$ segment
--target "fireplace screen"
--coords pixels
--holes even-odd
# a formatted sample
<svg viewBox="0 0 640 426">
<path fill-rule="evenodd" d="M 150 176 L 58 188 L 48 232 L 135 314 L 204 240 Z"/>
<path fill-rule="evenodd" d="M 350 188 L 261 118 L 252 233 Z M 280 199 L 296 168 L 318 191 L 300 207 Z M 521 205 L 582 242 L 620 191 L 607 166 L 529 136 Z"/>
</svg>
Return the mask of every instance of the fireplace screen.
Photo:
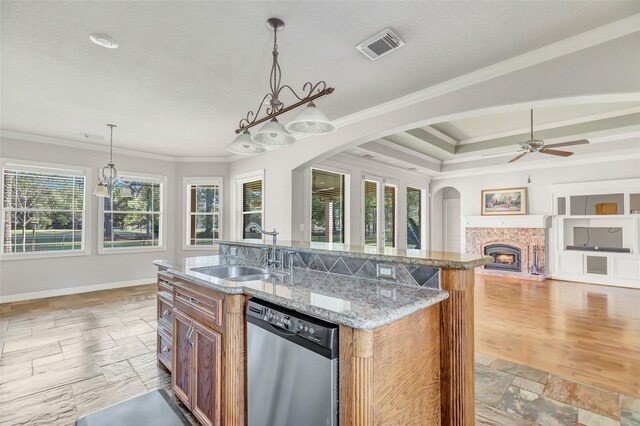
<svg viewBox="0 0 640 426">
<path fill-rule="evenodd" d="M 485 246 L 484 250 L 484 254 L 494 257 L 494 263 L 485 265 L 485 269 L 490 269 L 521 272 L 521 251 L 516 247 L 504 244 L 495 244 L 491 245 Z"/>
</svg>

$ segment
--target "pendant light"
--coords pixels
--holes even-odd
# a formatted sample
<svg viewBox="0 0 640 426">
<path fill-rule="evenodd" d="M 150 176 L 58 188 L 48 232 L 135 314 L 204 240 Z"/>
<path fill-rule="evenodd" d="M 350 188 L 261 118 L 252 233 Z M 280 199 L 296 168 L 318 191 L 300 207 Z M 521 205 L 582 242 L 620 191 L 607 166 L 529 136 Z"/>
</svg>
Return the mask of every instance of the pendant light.
<svg viewBox="0 0 640 426">
<path fill-rule="evenodd" d="M 241 135 L 226 147 L 228 151 L 239 154 L 250 155 L 262 153 L 256 150 L 255 143 L 263 147 L 274 148 L 286 146 L 293 144 L 297 138 L 289 132 L 312 135 L 328 133 L 335 131 L 336 127 L 327 117 L 324 113 L 317 108 L 313 101 L 319 98 L 333 93 L 334 89 L 327 86 L 326 81 L 320 81 L 314 84 L 308 81 L 302 86 L 302 93 L 297 93 L 289 84 L 282 84 L 282 75 L 278 57 L 279 53 L 277 44 L 278 32 L 284 28 L 285 24 L 280 18 L 271 18 L 267 20 L 267 27 L 273 31 L 272 63 L 269 81 L 270 85 L 270 90 L 262 99 L 257 109 L 248 111 L 245 117 L 241 119 L 235 133 Z M 277 121 L 277 116 L 293 110 L 306 104 L 306 106 L 286 128 Z M 265 122 L 250 138 L 254 145 L 250 145 L 247 140 L 248 129 Z M 294 103 L 286 106 L 281 99 L 286 92 L 293 96 Z M 260 114 L 266 104 L 264 114 Z"/>
<path fill-rule="evenodd" d="M 233 142 L 227 147 L 227 150 L 235 154 L 250 155 L 254 155 L 262 153 L 266 151 L 266 149 L 252 140 L 250 132 L 247 129 L 235 138 Z"/>
<path fill-rule="evenodd" d="M 327 117 L 322 111 L 317 108 L 312 100 L 304 109 L 300 111 L 294 119 L 286 125 L 286 129 L 291 132 L 306 134 L 323 134 L 330 133 L 336 130 L 337 128 Z"/>
<path fill-rule="evenodd" d="M 255 142 L 266 147 L 279 147 L 291 145 L 295 142 L 296 138 L 286 130 L 286 128 L 274 117 L 260 128 L 251 138 Z"/>
<path fill-rule="evenodd" d="M 98 184 L 95 189 L 94 193 L 97 197 L 106 198 L 111 197 L 112 193 L 116 186 L 122 183 L 121 179 L 118 179 L 118 173 L 113 162 L 113 129 L 118 126 L 112 124 L 106 124 L 110 129 L 110 162 L 102 169 Z M 131 190 L 129 186 L 125 185 L 121 196 L 126 197 L 131 197 Z"/>
</svg>

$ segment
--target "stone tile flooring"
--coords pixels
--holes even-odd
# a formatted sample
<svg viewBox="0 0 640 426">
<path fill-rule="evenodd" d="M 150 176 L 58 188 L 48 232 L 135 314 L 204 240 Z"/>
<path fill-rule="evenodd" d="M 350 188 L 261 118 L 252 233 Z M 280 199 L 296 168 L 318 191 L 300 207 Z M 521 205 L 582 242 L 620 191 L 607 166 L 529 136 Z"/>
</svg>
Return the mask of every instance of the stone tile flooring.
<svg viewBox="0 0 640 426">
<path fill-rule="evenodd" d="M 170 389 L 170 375 L 156 365 L 155 354 L 156 302 L 155 286 L 149 285 L 123 289 L 0 305 L 0 425 L 72 425 L 77 418 L 99 409 L 158 388 Z M 640 425 L 640 400 L 566 380 L 544 372 L 479 353 L 476 357 L 476 424 L 491 425 Z"/>
<path fill-rule="evenodd" d="M 545 372 L 480 353 L 476 353 L 475 389 L 476 393 L 476 424 L 507 425 L 569 425 L 602 426 L 616 425 L 629 426 L 640 426 L 640 399 L 636 399 L 617 393 L 596 388 L 562 378 Z"/>
</svg>

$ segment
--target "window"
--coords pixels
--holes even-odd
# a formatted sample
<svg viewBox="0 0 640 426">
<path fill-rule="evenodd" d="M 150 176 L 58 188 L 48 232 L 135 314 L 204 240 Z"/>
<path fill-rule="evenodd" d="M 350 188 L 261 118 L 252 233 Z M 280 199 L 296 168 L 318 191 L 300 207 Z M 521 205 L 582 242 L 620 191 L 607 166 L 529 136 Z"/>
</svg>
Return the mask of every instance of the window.
<svg viewBox="0 0 640 426">
<path fill-rule="evenodd" d="M 366 180 L 364 182 L 364 244 L 367 246 L 377 246 L 377 234 L 378 212 L 378 182 Z"/>
<path fill-rule="evenodd" d="M 423 238 L 422 233 L 424 228 L 423 223 L 423 190 L 415 188 L 407 187 L 407 248 L 412 249 L 421 249 L 422 247 L 421 243 Z"/>
<path fill-rule="evenodd" d="M 149 249 L 162 247 L 163 199 L 163 180 L 159 178 L 140 177 L 126 175 L 121 178 L 131 187 L 132 197 L 123 197 L 121 188 L 114 189 L 111 198 L 103 198 L 103 223 L 101 248 L 106 252 L 121 249 Z"/>
<path fill-rule="evenodd" d="M 262 234 L 256 230 L 252 229 L 249 233 L 246 229 L 247 225 L 254 222 L 263 227 L 263 174 L 261 173 L 245 177 L 237 180 L 238 187 L 240 195 L 240 223 L 241 229 L 239 233 L 243 239 L 262 239 Z"/>
<path fill-rule="evenodd" d="M 85 191 L 86 169 L 71 170 L 22 164 L 5 163 L 2 170 L 3 188 L 2 199 L 2 227 L 3 239 L 2 254 L 21 256 L 48 253 L 76 253 L 83 252 L 85 248 Z"/>
<path fill-rule="evenodd" d="M 185 178 L 186 231 L 185 242 L 185 247 L 209 247 L 214 245 L 216 240 L 220 239 L 221 185 L 221 179 L 207 179 Z"/>
<path fill-rule="evenodd" d="M 396 186 L 386 185 L 384 187 L 384 215 L 385 247 L 395 247 L 396 235 L 395 236 L 396 230 Z"/>
<path fill-rule="evenodd" d="M 345 193 L 346 175 L 317 169 L 312 169 L 311 174 L 311 242 L 345 243 L 345 218 L 346 198 Z"/>
</svg>

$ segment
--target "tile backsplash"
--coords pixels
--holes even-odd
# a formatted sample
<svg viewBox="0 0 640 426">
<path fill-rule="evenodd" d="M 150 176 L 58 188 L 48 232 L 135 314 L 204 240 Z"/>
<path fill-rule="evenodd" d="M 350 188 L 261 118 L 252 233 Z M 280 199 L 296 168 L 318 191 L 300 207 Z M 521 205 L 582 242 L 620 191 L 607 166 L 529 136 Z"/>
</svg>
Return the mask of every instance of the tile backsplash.
<svg viewBox="0 0 640 426">
<path fill-rule="evenodd" d="M 395 267 L 395 279 L 391 278 L 378 277 L 377 270 L 379 266 L 374 254 L 367 259 L 356 257 L 351 257 L 345 254 L 338 255 L 320 254 L 296 249 L 294 257 L 294 268 L 304 269 L 363 278 L 376 279 L 407 285 L 419 286 L 440 289 L 440 279 L 439 268 L 411 265 L 399 263 L 381 262 L 381 266 Z M 220 254 L 240 258 L 248 261 L 262 264 L 265 260 L 265 251 L 260 247 L 245 246 L 239 244 L 220 243 Z"/>
</svg>

